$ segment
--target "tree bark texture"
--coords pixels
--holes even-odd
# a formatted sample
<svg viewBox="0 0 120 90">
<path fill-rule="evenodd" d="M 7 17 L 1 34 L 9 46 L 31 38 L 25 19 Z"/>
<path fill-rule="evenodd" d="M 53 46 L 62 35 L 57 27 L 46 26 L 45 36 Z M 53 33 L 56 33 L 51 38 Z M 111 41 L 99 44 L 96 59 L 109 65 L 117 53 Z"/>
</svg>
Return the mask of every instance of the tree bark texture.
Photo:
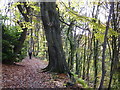
<svg viewBox="0 0 120 90">
<path fill-rule="evenodd" d="M 62 45 L 61 32 L 60 24 L 59 21 L 58 12 L 56 10 L 56 3 L 54 2 L 41 2 L 41 12 L 42 20 L 45 32 L 47 42 L 48 48 L 49 59 L 49 63 L 47 67 L 44 69 L 47 71 L 53 72 L 62 73 L 68 72 L 68 68 L 67 65 L 65 58 L 65 57 Z"/>
</svg>

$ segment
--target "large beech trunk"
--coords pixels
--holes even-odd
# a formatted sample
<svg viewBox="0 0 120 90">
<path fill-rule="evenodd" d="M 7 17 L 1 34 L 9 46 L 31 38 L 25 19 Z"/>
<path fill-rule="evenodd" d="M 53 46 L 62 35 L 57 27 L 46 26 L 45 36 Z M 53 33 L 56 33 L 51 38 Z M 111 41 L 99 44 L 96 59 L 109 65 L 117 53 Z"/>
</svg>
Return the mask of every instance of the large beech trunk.
<svg viewBox="0 0 120 90">
<path fill-rule="evenodd" d="M 53 72 L 62 73 L 68 72 L 68 69 L 64 54 L 63 48 L 62 46 L 61 31 L 59 20 L 58 13 L 56 10 L 56 3 L 54 2 L 41 2 L 41 12 L 42 20 L 44 28 L 47 41 L 48 49 L 49 59 L 49 63 L 47 67 L 44 69 L 47 71 Z"/>
</svg>

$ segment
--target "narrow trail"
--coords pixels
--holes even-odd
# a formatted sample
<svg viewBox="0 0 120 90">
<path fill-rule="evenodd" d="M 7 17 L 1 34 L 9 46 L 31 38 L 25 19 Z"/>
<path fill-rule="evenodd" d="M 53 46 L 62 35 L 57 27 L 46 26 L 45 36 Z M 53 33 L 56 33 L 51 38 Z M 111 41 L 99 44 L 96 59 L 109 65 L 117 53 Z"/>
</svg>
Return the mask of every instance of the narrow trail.
<svg viewBox="0 0 120 90">
<path fill-rule="evenodd" d="M 63 87 L 63 83 L 60 83 L 61 81 L 60 82 L 59 80 L 59 85 L 56 84 L 56 81 L 53 80 L 51 74 L 50 74 L 46 72 L 42 72 L 41 68 L 42 69 L 46 67 L 48 63 L 47 61 L 43 61 L 36 58 L 32 58 L 31 61 L 28 57 L 24 59 L 22 60 L 24 61 L 17 63 L 19 65 L 4 65 L 3 63 L 2 68 L 2 75 L 3 77 L 2 82 L 3 88 L 55 88 L 61 86 L 59 87 Z"/>
</svg>

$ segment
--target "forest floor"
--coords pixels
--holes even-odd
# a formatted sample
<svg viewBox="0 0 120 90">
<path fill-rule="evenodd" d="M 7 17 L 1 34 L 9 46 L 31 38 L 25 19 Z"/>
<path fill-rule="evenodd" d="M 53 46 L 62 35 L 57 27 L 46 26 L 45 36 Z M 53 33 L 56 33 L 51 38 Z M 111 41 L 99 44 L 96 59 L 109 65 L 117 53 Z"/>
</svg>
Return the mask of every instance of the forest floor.
<svg viewBox="0 0 120 90">
<path fill-rule="evenodd" d="M 15 63 L 18 65 L 7 65 L 3 64 L 2 67 L 2 84 L 3 88 L 61 88 L 65 87 L 64 84 L 65 82 L 69 81 L 69 78 L 65 75 L 63 74 L 59 75 L 54 75 L 50 73 L 46 72 L 42 72 L 42 69 L 46 67 L 48 63 L 47 61 L 39 60 L 38 58 L 34 58 L 34 57 L 31 59 L 30 60 L 27 56 L 26 58 L 21 61 L 23 62 Z"/>
</svg>

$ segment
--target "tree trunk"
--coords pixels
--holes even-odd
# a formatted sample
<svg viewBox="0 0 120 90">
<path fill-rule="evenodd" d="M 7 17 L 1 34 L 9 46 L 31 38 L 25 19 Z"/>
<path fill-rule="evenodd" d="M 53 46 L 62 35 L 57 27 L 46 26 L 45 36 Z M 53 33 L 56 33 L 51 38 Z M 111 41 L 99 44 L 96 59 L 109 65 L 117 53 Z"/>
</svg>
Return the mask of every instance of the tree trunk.
<svg viewBox="0 0 120 90">
<path fill-rule="evenodd" d="M 21 27 L 23 31 L 21 34 L 20 38 L 18 40 L 18 44 L 15 45 L 14 50 L 14 55 L 13 59 L 15 59 L 17 55 L 20 51 L 22 48 L 24 42 L 26 38 L 27 31 L 27 27 L 25 28 L 23 28 L 23 26 L 19 21 L 18 23 Z M 20 12 L 24 18 L 25 21 L 28 22 L 29 22 L 29 19 L 27 15 L 29 15 L 30 9 L 30 7 L 27 7 L 26 3 L 24 1 L 24 7 L 26 8 L 27 12 L 26 14 L 23 12 L 24 10 L 21 5 L 17 5 L 18 8 Z"/>
<path fill-rule="evenodd" d="M 108 20 L 105 33 L 103 46 L 102 59 L 102 75 L 100 84 L 99 89 L 100 90 L 102 90 L 104 81 L 105 73 L 105 54 L 106 48 L 107 36 L 109 27 L 109 23 L 111 18 L 112 11 L 114 8 L 113 9 L 114 3 L 115 2 L 111 2 L 110 10 L 108 18 Z"/>
<path fill-rule="evenodd" d="M 44 69 L 47 71 L 53 72 L 62 73 L 68 72 L 68 68 L 67 65 L 65 58 L 65 57 L 62 45 L 61 32 L 60 24 L 59 21 L 58 12 L 56 10 L 56 3 L 54 2 L 41 2 L 41 12 L 42 20 L 45 32 L 47 42 L 48 48 L 49 59 L 49 63 L 47 67 Z"/>
<path fill-rule="evenodd" d="M 92 42 L 93 34 L 91 32 L 88 36 L 88 48 L 90 51 L 89 55 L 87 57 L 87 65 L 88 63 L 87 68 L 87 76 L 86 74 L 87 78 L 88 85 L 89 87 L 89 83 L 90 73 L 90 65 L 92 54 Z"/>
<path fill-rule="evenodd" d="M 70 70 L 73 71 L 74 63 L 74 57 L 75 47 L 74 43 L 73 30 L 73 25 L 74 21 L 71 21 L 70 25 L 68 29 L 67 36 L 70 46 L 70 48 L 68 60 L 68 65 Z"/>
<path fill-rule="evenodd" d="M 94 62 L 94 88 L 95 90 L 97 83 L 97 79 L 98 69 L 97 65 L 98 67 L 98 41 L 95 37 L 95 33 L 97 33 L 97 30 L 95 29 L 93 29 L 93 43 L 94 47 L 93 51 L 94 49 L 94 54 L 93 58 Z M 99 18 L 98 17 L 99 9 L 100 4 L 99 5 L 99 1 L 96 9 L 96 13 L 94 17 L 95 7 L 94 5 L 93 9 L 93 15 L 92 15 L 95 19 Z M 94 19 L 94 23 L 96 23 L 96 20 L 95 20 Z"/>
<path fill-rule="evenodd" d="M 114 74 L 115 76 L 115 71 L 119 70 L 120 69 L 116 69 L 119 68 L 119 55 L 120 41 L 120 36 L 119 34 L 117 38 L 114 34 L 112 37 L 112 51 L 111 64 L 110 77 L 108 88 L 110 90 L 111 88 L 112 81 L 113 77 Z M 111 24 L 112 23 L 113 30 L 119 33 L 120 33 L 119 28 L 119 23 L 116 22 L 119 22 L 118 15 L 117 16 L 118 13 L 119 12 L 118 9 L 119 11 L 118 7 L 119 3 L 113 5 L 115 6 L 112 8 L 116 8 L 114 9 L 113 9 L 112 20 Z M 119 80 L 120 76 L 120 74 L 118 74 L 118 82 L 120 82 Z M 120 71 L 117 72 L 119 73 Z M 117 12 L 116 14 L 115 12 L 116 12 Z"/>
<path fill-rule="evenodd" d="M 97 80 L 98 67 L 97 64 L 98 66 L 98 40 L 95 40 L 95 36 L 93 39 L 94 39 L 94 57 L 93 55 L 94 59 L 94 70 L 95 68 L 94 72 L 95 70 L 94 75 L 94 80 L 95 78 L 94 83 L 94 88 L 96 88 Z"/>
<path fill-rule="evenodd" d="M 81 53 L 77 51 L 76 54 L 76 74 L 79 75 L 80 71 L 80 54 L 78 53 Z M 79 48 L 80 40 L 79 42 L 79 37 L 77 37 L 76 44 L 76 49 Z"/>
<path fill-rule="evenodd" d="M 83 72 L 82 79 L 85 79 L 86 75 L 86 52 L 87 40 L 86 33 L 85 36 L 84 35 L 85 39 L 85 41 L 84 52 L 84 56 L 83 59 L 84 57 L 83 62 Z"/>
</svg>

